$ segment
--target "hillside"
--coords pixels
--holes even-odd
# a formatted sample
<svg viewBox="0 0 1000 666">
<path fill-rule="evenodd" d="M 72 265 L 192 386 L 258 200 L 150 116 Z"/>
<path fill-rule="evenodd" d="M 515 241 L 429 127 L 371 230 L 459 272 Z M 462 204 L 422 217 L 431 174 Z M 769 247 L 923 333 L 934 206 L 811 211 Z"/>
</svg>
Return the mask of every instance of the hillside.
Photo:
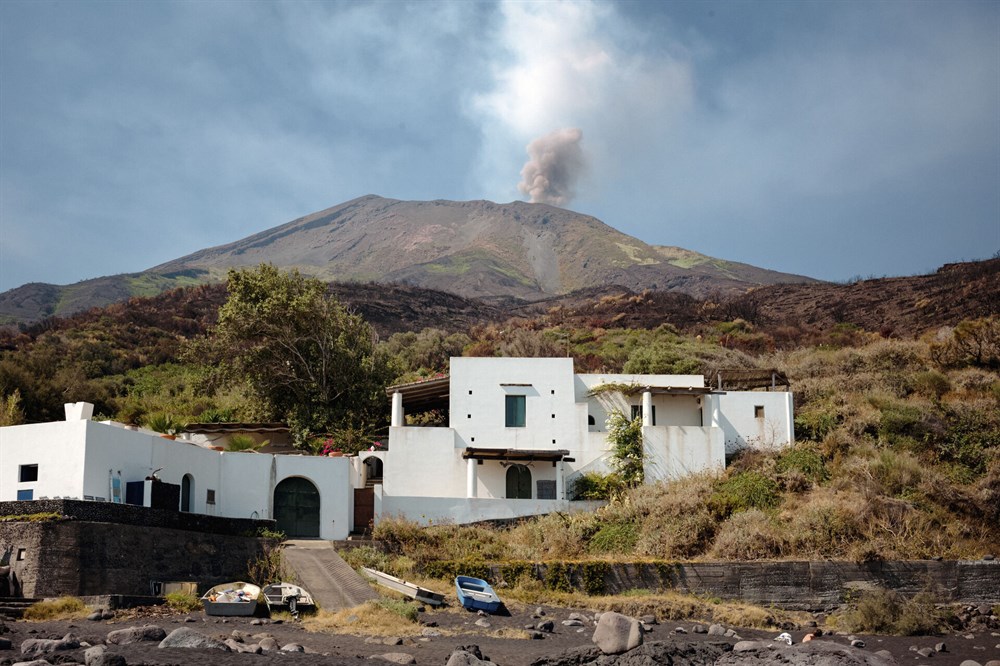
<svg viewBox="0 0 1000 666">
<path fill-rule="evenodd" d="M 227 269 L 269 263 L 328 281 L 404 283 L 473 298 L 535 300 L 578 290 L 614 285 L 633 290 L 675 291 L 703 297 L 713 293 L 736 294 L 761 284 L 810 283 L 815 280 L 710 257 L 676 247 L 652 246 L 618 231 L 592 217 L 545 205 L 520 202 L 498 204 L 486 201 L 399 201 L 369 195 L 332 207 L 226 245 L 205 249 L 139 273 L 98 278 L 63 287 L 35 282 L 0 294 L 0 323 L 26 323 L 53 315 L 64 316 L 138 295 L 147 297 L 171 288 L 223 281 Z"/>
</svg>

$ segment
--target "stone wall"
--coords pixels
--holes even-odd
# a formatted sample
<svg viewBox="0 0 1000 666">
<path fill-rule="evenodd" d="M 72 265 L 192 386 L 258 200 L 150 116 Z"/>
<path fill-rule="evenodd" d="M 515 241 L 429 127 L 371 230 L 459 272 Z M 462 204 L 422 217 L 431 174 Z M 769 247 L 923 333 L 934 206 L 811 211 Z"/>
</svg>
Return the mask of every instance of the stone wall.
<svg viewBox="0 0 1000 666">
<path fill-rule="evenodd" d="M 929 588 L 941 602 L 1000 604 L 1000 561 L 990 560 L 962 561 L 921 561 L 844 562 L 817 561 L 674 563 L 661 562 L 621 564 L 597 563 L 593 564 L 534 565 L 535 575 L 551 585 L 558 585 L 557 578 L 575 588 L 593 592 L 616 593 L 637 589 L 658 590 L 668 589 L 708 597 L 715 597 L 789 609 L 818 610 L 833 608 L 857 591 L 878 588 L 893 589 L 908 597 Z M 494 574 L 501 574 L 498 566 Z"/>
<path fill-rule="evenodd" d="M 117 504 L 64 500 L 0 503 L 0 515 L 25 515 L 52 512 L 64 515 L 63 519 L 38 522 L 0 522 L 0 565 L 9 565 L 8 586 L 12 595 L 33 598 L 62 596 L 117 595 L 150 595 L 152 581 L 195 581 L 202 590 L 219 583 L 245 578 L 248 562 L 261 556 L 274 542 L 254 536 L 260 528 L 274 529 L 274 522 L 222 518 Z"/>
<path fill-rule="evenodd" d="M 41 513 L 55 513 L 73 519 L 91 522 L 105 522 L 150 527 L 160 527 L 234 535 L 256 534 L 261 529 L 275 530 L 275 521 L 229 518 L 192 513 L 187 513 L 169 509 L 160 509 L 124 504 L 76 500 L 51 499 L 44 500 L 0 502 L 0 516 L 27 515 Z"/>
</svg>

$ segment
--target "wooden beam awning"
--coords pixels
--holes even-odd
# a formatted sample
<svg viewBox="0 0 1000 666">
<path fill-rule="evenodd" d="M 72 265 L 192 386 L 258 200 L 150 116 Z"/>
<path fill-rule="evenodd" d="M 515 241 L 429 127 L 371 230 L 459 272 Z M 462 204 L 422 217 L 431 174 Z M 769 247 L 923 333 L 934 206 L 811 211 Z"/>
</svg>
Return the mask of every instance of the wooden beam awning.
<svg viewBox="0 0 1000 666">
<path fill-rule="evenodd" d="M 785 373 L 775 369 L 754 369 L 738 368 L 736 369 L 717 369 L 705 375 L 706 382 L 722 390 L 751 390 L 759 388 L 765 388 L 770 389 L 780 387 L 790 388 L 790 383 Z"/>
<path fill-rule="evenodd" d="M 539 450 L 517 449 L 483 448 L 467 447 L 462 454 L 463 459 L 488 460 L 519 462 L 541 461 L 558 462 L 569 456 L 569 450 Z"/>
<path fill-rule="evenodd" d="M 639 385 L 628 392 L 628 396 L 644 392 L 648 392 L 655 395 L 689 395 L 696 396 L 720 393 L 709 387 L 669 387 L 643 386 Z"/>
<path fill-rule="evenodd" d="M 444 376 L 431 379 L 386 387 L 386 394 L 391 397 L 395 393 L 401 393 L 403 397 L 403 405 L 407 412 L 411 413 L 431 410 L 437 408 L 448 408 L 450 400 L 450 376 Z"/>
</svg>

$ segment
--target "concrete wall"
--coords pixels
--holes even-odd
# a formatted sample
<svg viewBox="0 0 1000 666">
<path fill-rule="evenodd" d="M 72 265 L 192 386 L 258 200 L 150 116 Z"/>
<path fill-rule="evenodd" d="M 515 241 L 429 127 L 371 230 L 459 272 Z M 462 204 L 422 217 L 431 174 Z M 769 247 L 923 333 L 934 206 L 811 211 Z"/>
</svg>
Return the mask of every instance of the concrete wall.
<svg viewBox="0 0 1000 666">
<path fill-rule="evenodd" d="M 456 432 L 449 428 L 391 427 L 389 437 L 390 449 L 385 456 L 383 474 L 383 486 L 397 496 L 429 497 L 433 496 L 464 497 L 466 493 L 466 467 L 457 444 Z"/>
<path fill-rule="evenodd" d="M 794 443 L 794 422 L 792 392 L 734 391 L 712 397 L 719 402 L 720 424 L 723 429 L 727 454 L 749 447 L 767 449 L 781 448 Z M 755 410 L 757 406 L 763 407 L 763 418 L 755 418 Z"/>
<path fill-rule="evenodd" d="M 376 522 L 384 517 L 403 516 L 420 524 L 465 524 L 489 520 L 508 519 L 546 514 L 557 511 L 569 512 L 592 511 L 605 504 L 604 502 L 545 500 L 513 500 L 486 498 L 407 497 L 384 494 L 381 488 L 376 487 L 375 497 L 376 509 Z"/>
<path fill-rule="evenodd" d="M 586 420 L 580 421 L 581 410 L 576 406 L 572 358 L 452 358 L 450 372 L 450 426 L 455 430 L 460 446 L 530 449 L 551 449 L 570 448 L 571 442 L 580 441 L 581 427 L 586 430 Z M 505 427 L 505 399 L 507 395 L 525 395 L 525 427 Z"/>
<path fill-rule="evenodd" d="M 725 449 L 722 429 L 685 426 L 647 426 L 642 429 L 644 444 L 644 474 L 646 482 L 673 480 L 704 471 L 721 471 L 725 466 Z"/>
</svg>

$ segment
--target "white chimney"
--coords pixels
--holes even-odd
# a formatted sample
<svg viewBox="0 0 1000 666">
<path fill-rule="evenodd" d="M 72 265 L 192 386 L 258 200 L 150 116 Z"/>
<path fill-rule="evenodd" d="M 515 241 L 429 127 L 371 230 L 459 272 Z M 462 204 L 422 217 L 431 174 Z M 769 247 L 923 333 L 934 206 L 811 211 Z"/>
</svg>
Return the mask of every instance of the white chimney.
<svg viewBox="0 0 1000 666">
<path fill-rule="evenodd" d="M 67 403 L 64 405 L 66 421 L 90 420 L 93 415 L 94 407 L 93 403 L 81 402 Z"/>
</svg>

